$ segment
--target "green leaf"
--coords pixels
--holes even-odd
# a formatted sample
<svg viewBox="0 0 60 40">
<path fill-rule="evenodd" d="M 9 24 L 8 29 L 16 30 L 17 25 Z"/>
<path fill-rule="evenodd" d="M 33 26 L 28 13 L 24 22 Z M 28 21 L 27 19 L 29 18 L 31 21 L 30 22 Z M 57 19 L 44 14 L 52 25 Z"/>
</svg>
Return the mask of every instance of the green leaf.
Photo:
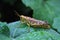
<svg viewBox="0 0 60 40">
<path fill-rule="evenodd" d="M 55 18 L 52 26 L 53 26 L 53 28 L 57 29 L 58 32 L 60 32 L 60 16 Z"/>
<path fill-rule="evenodd" d="M 17 21 L 12 23 L 9 23 L 8 26 L 10 30 L 10 35 L 11 35 L 11 37 L 15 38 L 17 37 L 24 34 L 23 34 L 30 33 L 30 32 L 34 32 L 34 31 L 41 31 L 41 30 L 46 30 L 46 29 L 42 29 L 42 28 L 34 28 L 34 27 L 31 27 L 29 28 L 29 26 L 27 26 L 26 24 L 21 24 L 21 22 L 20 21 Z M 47 30 L 48 30 L 48 29 Z"/>
<path fill-rule="evenodd" d="M 2 34 L 0 34 L 0 40 L 10 40 L 12 39 Z"/>
<path fill-rule="evenodd" d="M 10 30 L 10 33 L 11 37 L 15 38 L 16 37 L 23 34 L 28 33 L 29 27 L 27 25 L 23 24 L 22 25 L 20 21 L 16 21 L 18 22 L 9 23 L 8 26 Z M 30 32 L 34 31 L 33 28 L 30 28 Z"/>
<path fill-rule="evenodd" d="M 16 40 L 60 40 L 60 35 L 58 35 L 54 33 L 55 34 L 44 31 L 36 31 L 38 32 L 33 32 L 25 34 L 22 35 L 16 38 Z M 53 31 L 52 30 L 52 32 L 53 32 Z"/>
<path fill-rule="evenodd" d="M 39 28 L 30 27 L 30 29 L 28 29 L 28 26 L 24 24 L 20 24 L 22 23 L 19 21 L 11 23 L 9 23 L 8 26 L 10 29 L 10 33 L 11 37 L 15 38 L 24 34 L 30 33 L 33 32 L 31 33 L 39 31 L 44 31 L 49 32 L 49 33 L 54 35 L 55 33 L 55 36 L 60 35 L 58 33 L 53 30 L 49 29 L 45 29 Z M 30 32 L 27 31 L 30 30 Z"/>
<path fill-rule="evenodd" d="M 0 22 L 0 33 L 6 35 L 6 36 L 10 36 L 10 32 L 6 22 Z"/>
<path fill-rule="evenodd" d="M 14 22 L 7 25 L 10 27 L 11 36 L 13 37 L 13 40 L 15 39 L 16 40 L 41 40 L 39 39 L 44 40 L 60 40 L 60 34 L 59 34 L 55 31 L 51 29 L 43 29 L 39 28 L 38 30 L 38 28 L 34 28 L 30 27 L 31 31 L 30 29 L 30 32 L 28 32 L 28 26 L 23 24 L 22 25 L 20 21 L 16 21 L 18 22 Z M 36 29 L 36 30 L 35 31 L 35 29 Z M 15 37 L 15 38 L 14 39 L 14 37 Z"/>
<path fill-rule="evenodd" d="M 33 17 L 40 20 L 44 20 L 50 22 L 48 23 L 52 25 L 54 18 L 60 15 L 60 4 L 59 6 L 60 0 L 49 0 L 43 1 L 45 0 L 22 0 L 25 5 L 26 3 L 26 6 L 30 6 L 34 11 Z"/>
<path fill-rule="evenodd" d="M 37 40 L 41 40 L 39 39 L 44 40 L 60 40 L 60 34 L 59 34 L 53 30 L 51 29 L 43 29 L 39 28 L 38 30 L 38 28 L 34 28 L 30 27 L 31 31 L 30 29 L 30 32 L 28 32 L 28 26 L 23 24 L 22 25 L 20 21 L 16 21 L 18 22 L 14 22 L 7 25 L 10 27 L 10 33 L 12 38 L 13 36 L 13 40 L 35 40 L 33 39 Z M 35 31 L 35 29 L 36 29 L 36 30 Z M 36 35 L 36 36 L 35 37 L 35 35 Z M 31 37 L 31 38 L 30 39 L 30 37 Z"/>
</svg>

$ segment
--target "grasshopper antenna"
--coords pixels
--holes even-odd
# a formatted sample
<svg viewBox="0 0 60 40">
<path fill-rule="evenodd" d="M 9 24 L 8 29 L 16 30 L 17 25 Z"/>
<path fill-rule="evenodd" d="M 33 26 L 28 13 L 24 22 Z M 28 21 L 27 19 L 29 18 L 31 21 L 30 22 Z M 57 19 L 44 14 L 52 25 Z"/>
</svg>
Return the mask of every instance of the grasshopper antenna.
<svg viewBox="0 0 60 40">
<path fill-rule="evenodd" d="M 20 17 L 20 16 L 16 10 L 13 12 L 17 13 L 15 14 Z"/>
</svg>

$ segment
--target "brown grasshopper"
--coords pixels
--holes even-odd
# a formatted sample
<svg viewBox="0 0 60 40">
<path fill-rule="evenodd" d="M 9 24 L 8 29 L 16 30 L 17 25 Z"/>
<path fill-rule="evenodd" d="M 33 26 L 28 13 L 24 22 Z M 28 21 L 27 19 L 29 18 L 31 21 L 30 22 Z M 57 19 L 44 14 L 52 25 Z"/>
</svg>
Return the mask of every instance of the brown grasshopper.
<svg viewBox="0 0 60 40">
<path fill-rule="evenodd" d="M 50 25 L 45 21 L 35 19 L 27 16 L 22 15 L 20 16 L 17 12 L 17 14 L 20 18 L 20 20 L 21 22 L 27 24 L 30 28 L 30 26 L 37 27 L 46 28 L 50 28 Z"/>
</svg>

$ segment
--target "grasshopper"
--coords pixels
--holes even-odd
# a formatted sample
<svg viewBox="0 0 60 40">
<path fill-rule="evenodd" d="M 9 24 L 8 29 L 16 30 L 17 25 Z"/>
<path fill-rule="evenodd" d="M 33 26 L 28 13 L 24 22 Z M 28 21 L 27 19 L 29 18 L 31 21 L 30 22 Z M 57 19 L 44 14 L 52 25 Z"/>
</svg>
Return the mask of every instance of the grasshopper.
<svg viewBox="0 0 60 40">
<path fill-rule="evenodd" d="M 37 27 L 46 28 L 50 28 L 50 24 L 49 26 L 48 22 L 40 20 L 35 19 L 27 16 L 21 15 L 19 15 L 16 11 L 16 13 L 20 18 L 20 20 L 21 22 L 27 24 L 30 28 L 30 26 Z"/>
</svg>

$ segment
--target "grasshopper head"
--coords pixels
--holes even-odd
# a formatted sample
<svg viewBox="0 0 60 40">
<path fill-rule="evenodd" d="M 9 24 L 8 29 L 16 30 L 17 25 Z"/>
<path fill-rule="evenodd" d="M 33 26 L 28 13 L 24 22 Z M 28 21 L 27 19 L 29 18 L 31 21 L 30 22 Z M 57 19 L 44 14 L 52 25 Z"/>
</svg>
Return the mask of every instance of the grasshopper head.
<svg viewBox="0 0 60 40">
<path fill-rule="evenodd" d="M 19 17 L 24 19 L 27 18 L 23 15 L 22 15 Z"/>
<path fill-rule="evenodd" d="M 20 21 L 25 22 L 26 22 L 26 16 L 22 15 L 20 17 Z"/>
</svg>

